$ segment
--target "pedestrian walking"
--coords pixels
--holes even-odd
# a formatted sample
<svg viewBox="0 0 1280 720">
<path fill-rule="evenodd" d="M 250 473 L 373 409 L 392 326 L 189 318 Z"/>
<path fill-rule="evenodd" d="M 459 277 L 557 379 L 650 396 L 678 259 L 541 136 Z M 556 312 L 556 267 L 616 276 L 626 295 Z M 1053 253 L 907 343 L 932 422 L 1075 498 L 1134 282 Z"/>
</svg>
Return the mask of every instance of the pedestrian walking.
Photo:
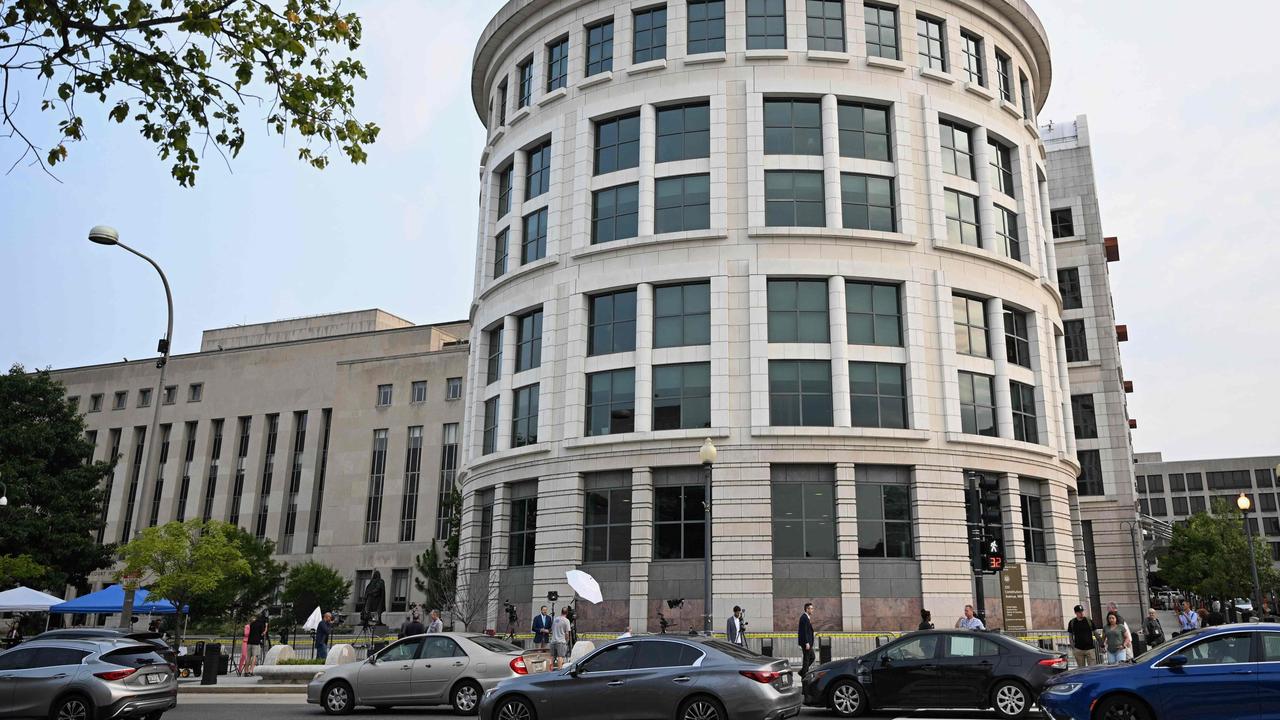
<svg viewBox="0 0 1280 720">
<path fill-rule="evenodd" d="M 534 617 L 531 627 L 531 631 L 534 636 L 533 640 L 536 647 L 542 649 L 546 649 L 550 640 L 550 636 L 553 620 L 546 605 L 540 607 L 540 613 Z"/>
<path fill-rule="evenodd" d="M 252 675 L 257 664 L 265 660 L 265 645 L 269 636 L 269 624 L 266 612 L 262 612 L 249 625 L 247 642 L 249 650 L 245 675 Z"/>
<path fill-rule="evenodd" d="M 934 623 L 932 622 L 931 613 L 928 609 L 921 609 L 920 614 L 921 621 L 917 629 L 918 630 L 930 630 L 935 629 Z"/>
<path fill-rule="evenodd" d="M 726 639 L 729 643 L 743 647 L 745 647 L 745 630 L 742 617 L 743 611 L 741 607 L 735 605 L 731 616 L 727 619 L 726 630 Z"/>
<path fill-rule="evenodd" d="M 1124 629 L 1127 634 L 1132 638 L 1132 634 L 1126 620 L 1119 611 L 1116 603 L 1113 601 L 1108 603 L 1107 611 L 1116 615 L 1118 622 Z M 1133 658 L 1131 645 L 1126 647 L 1125 653 L 1126 655 L 1125 660 L 1130 660 Z"/>
<path fill-rule="evenodd" d="M 1156 610 L 1153 608 L 1148 610 L 1147 617 L 1143 625 L 1143 638 L 1148 648 L 1153 648 L 1165 642 L 1165 633 L 1157 616 Z"/>
<path fill-rule="evenodd" d="M 410 636 L 422 634 L 428 631 L 420 620 L 419 610 L 414 609 L 409 617 L 402 624 L 398 634 L 398 638 L 402 638 Z"/>
<path fill-rule="evenodd" d="M 1131 646 L 1131 637 L 1125 625 L 1119 622 L 1119 616 L 1114 612 L 1108 612 L 1107 617 L 1107 625 L 1104 630 L 1105 643 L 1107 655 L 1107 665 L 1118 664 L 1125 661 L 1127 656 L 1126 650 Z"/>
<path fill-rule="evenodd" d="M 1178 614 L 1179 628 L 1179 634 L 1193 631 L 1199 629 L 1202 624 L 1200 616 L 1193 610 L 1189 601 L 1184 600 L 1182 603 L 1182 611 Z"/>
<path fill-rule="evenodd" d="M 329 647 L 329 643 L 332 631 L 332 626 L 333 616 L 331 612 L 324 613 L 320 622 L 316 626 L 314 643 L 315 649 L 315 658 L 322 660 L 327 658 Z"/>
<path fill-rule="evenodd" d="M 425 631 L 428 633 L 443 633 L 443 624 L 439 610 L 433 609 L 430 614 L 431 619 L 429 624 Z"/>
<path fill-rule="evenodd" d="M 801 679 L 806 675 L 815 658 L 814 648 L 815 636 L 811 618 L 811 613 L 814 607 L 812 603 L 806 603 L 798 622 L 798 633 L 797 642 L 802 651 L 802 665 L 800 673 Z"/>
<path fill-rule="evenodd" d="M 569 608 L 561 608 L 561 614 L 552 621 L 550 645 L 554 669 L 561 668 L 569 656 L 569 640 L 572 630 L 572 625 L 568 617 Z"/>
<path fill-rule="evenodd" d="M 1066 629 L 1070 637 L 1072 655 L 1078 667 L 1085 667 L 1095 663 L 1096 655 L 1095 626 L 1090 618 L 1086 616 L 1082 605 L 1075 605 L 1074 610 L 1075 616 L 1068 624 Z"/>
<path fill-rule="evenodd" d="M 970 604 L 966 604 L 964 608 L 963 614 L 957 621 L 955 625 L 956 629 L 985 630 L 985 626 L 982 620 L 976 616 L 974 607 Z"/>
</svg>

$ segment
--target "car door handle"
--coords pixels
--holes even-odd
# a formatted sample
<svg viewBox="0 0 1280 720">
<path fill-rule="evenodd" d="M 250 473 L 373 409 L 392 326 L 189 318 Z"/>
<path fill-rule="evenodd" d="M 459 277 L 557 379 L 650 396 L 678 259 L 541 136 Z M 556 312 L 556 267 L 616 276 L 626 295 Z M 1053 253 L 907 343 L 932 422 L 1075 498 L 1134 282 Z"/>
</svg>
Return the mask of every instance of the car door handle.
<svg viewBox="0 0 1280 720">
<path fill-rule="evenodd" d="M 452 665 L 455 667 L 461 667 L 465 664 L 464 663 L 459 661 L 460 662 L 456 662 Z"/>
<path fill-rule="evenodd" d="M 687 683 L 691 681 L 691 678 L 687 676 L 679 676 L 681 677 L 674 678 L 672 682 L 681 683 Z"/>
<path fill-rule="evenodd" d="M 50 679 L 59 679 L 67 677 L 67 673 L 57 673 L 59 674 L 52 675 Z"/>
<path fill-rule="evenodd" d="M 624 681 L 620 680 L 616 680 L 608 683 L 607 684 L 608 687 L 618 687 L 624 685 Z"/>
<path fill-rule="evenodd" d="M 1253 674 L 1253 670 L 1236 670 L 1231 672 L 1231 674 L 1236 675 L 1249 675 Z"/>
</svg>

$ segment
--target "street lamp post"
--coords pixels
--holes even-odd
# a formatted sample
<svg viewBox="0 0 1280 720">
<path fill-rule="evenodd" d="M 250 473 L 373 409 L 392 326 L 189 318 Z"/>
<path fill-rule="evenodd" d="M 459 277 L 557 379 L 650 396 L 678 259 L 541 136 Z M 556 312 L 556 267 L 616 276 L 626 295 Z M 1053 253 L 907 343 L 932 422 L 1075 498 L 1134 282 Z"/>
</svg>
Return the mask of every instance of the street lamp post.
<svg viewBox="0 0 1280 720">
<path fill-rule="evenodd" d="M 1257 569 L 1252 531 L 1248 521 L 1248 515 L 1252 505 L 1250 497 L 1242 491 L 1235 502 L 1240 510 L 1244 519 L 1245 533 L 1247 538 L 1250 558 L 1250 567 L 1252 576 L 1253 592 L 1251 598 L 1254 615 L 1261 613 L 1261 596 L 1259 579 Z"/>
<path fill-rule="evenodd" d="M 1145 595 L 1143 587 L 1146 582 L 1146 573 L 1142 570 L 1145 563 L 1144 553 L 1140 555 L 1138 534 L 1142 526 L 1141 519 L 1122 521 L 1121 525 L 1130 531 L 1137 583 L 1138 607 L 1140 611 L 1149 602 L 1149 598 Z"/>
<path fill-rule="evenodd" d="M 717 449 L 708 437 L 699 450 L 699 457 L 704 469 L 704 633 L 707 637 L 712 634 L 713 621 L 712 568 L 712 471 L 717 455 Z"/>
<path fill-rule="evenodd" d="M 144 465 L 141 492 L 150 487 L 150 479 L 159 443 L 157 438 L 160 410 L 163 400 L 165 373 L 170 354 L 173 325 L 173 303 L 170 287 L 164 272 L 156 262 L 144 254 L 120 242 L 118 230 L 100 224 L 89 231 L 88 239 L 95 244 L 120 247 L 148 262 L 159 274 L 164 288 L 167 305 L 167 324 L 165 336 L 159 343 L 157 351 L 163 354 L 157 362 L 159 376 L 152 400 L 154 411 L 146 439 L 147 449 L 146 465 Z M 131 628 L 133 591 L 127 584 L 120 622 L 120 628 Z M 136 502 L 136 519 L 130 519 L 130 525 L 140 527 L 146 502 Z"/>
<path fill-rule="evenodd" d="M 0 481 L 0 507 L 4 507 L 8 505 L 7 490 L 7 485 Z"/>
</svg>

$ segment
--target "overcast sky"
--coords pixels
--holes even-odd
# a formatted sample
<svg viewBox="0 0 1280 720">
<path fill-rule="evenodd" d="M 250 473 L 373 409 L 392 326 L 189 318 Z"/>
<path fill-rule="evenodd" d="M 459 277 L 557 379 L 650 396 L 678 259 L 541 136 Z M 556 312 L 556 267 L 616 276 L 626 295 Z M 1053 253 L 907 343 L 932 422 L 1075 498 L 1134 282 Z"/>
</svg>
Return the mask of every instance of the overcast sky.
<svg viewBox="0 0 1280 720">
<path fill-rule="evenodd" d="M 295 146 L 251 124 L 246 148 L 229 169 L 216 154 L 208 155 L 195 190 L 181 190 L 133 127 L 89 122 L 90 136 L 57 171 L 61 184 L 25 167 L 0 178 L 0 303 L 9 310 L 0 326 L 0 363 L 63 367 L 147 356 L 163 331 L 163 297 L 153 270 L 130 255 L 86 242 L 86 229 L 99 222 L 117 226 L 124 241 L 157 258 L 171 279 L 176 300 L 175 352 L 196 351 L 203 328 L 378 306 L 422 324 L 465 318 L 470 298 L 479 187 L 476 171 L 484 137 L 469 98 L 469 65 L 476 39 L 500 0 L 354 0 L 345 5 L 363 16 L 368 80 L 358 88 L 359 114 L 384 128 L 366 166 L 352 167 L 339 159 L 324 173 L 310 170 L 295 159 Z M 1280 238 L 1274 208 L 1280 195 L 1280 81 L 1273 29 L 1280 24 L 1280 3 L 1256 0 L 1214 13 L 1199 2 L 1130 0 L 1031 0 L 1048 29 L 1054 58 L 1053 87 L 1041 121 L 1089 115 L 1106 233 L 1121 238 L 1122 262 L 1110 265 L 1118 321 L 1129 326 L 1131 340 L 1122 346 L 1125 375 L 1137 385 L 1130 402 L 1137 451 L 1162 451 L 1169 459 L 1280 454 Z M 0 172 L 11 164 L 18 147 L 0 137 Z"/>
</svg>

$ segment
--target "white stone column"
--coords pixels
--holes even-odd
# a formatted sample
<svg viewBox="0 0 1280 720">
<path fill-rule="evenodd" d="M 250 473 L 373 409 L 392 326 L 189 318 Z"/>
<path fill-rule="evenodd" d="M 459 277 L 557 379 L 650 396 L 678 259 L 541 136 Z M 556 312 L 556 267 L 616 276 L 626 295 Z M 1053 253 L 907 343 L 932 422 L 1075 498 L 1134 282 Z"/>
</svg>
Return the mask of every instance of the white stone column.
<svg viewBox="0 0 1280 720">
<path fill-rule="evenodd" d="M 750 366 L 751 394 L 750 402 L 751 426 L 764 427 L 770 425 L 769 389 L 767 289 L 767 276 L 760 274 L 751 274 L 749 278 Z"/>
<path fill-rule="evenodd" d="M 648 605 L 649 585 L 649 569 L 653 554 L 654 491 L 652 470 L 647 467 L 632 469 L 631 510 L 632 536 L 631 547 L 629 605 L 630 627 L 635 634 L 647 631 L 650 613 Z"/>
<path fill-rule="evenodd" d="M 1002 301 L 998 297 L 984 302 L 989 332 L 989 344 L 995 372 L 993 394 L 996 406 L 996 417 L 999 438 L 1014 438 L 1010 381 L 1009 375 Z"/>
<path fill-rule="evenodd" d="M 862 629 L 860 578 L 860 564 L 858 548 L 858 535 L 855 472 L 855 463 L 842 462 L 835 465 L 835 508 L 837 555 L 839 560 L 842 607 L 842 626 L 845 632 L 855 632 Z"/>
<path fill-rule="evenodd" d="M 648 283 L 640 283 L 636 290 L 636 341 L 635 346 L 634 425 L 636 432 L 646 432 L 652 430 L 653 404 L 653 355 L 654 287 Z"/>
<path fill-rule="evenodd" d="M 492 526 L 489 572 L 491 587 L 496 589 L 500 587 L 501 571 L 507 569 L 511 512 L 510 485 L 501 484 L 494 487 L 493 521 Z M 498 597 L 499 592 L 495 590 L 487 620 L 487 627 L 499 627 L 499 616 L 504 598 Z"/>
<path fill-rule="evenodd" d="M 526 189 L 527 155 L 524 151 L 516 151 L 514 155 L 512 166 L 512 174 L 510 200 L 510 231 L 508 237 L 508 253 L 507 272 L 509 273 L 520 266 L 522 255 L 521 250 L 524 239 L 523 206 Z"/>
<path fill-rule="evenodd" d="M 712 561 L 713 583 L 713 627 L 724 622 L 735 603 L 749 609 L 752 625 L 759 633 L 775 626 L 772 601 L 773 593 L 771 470 L 767 462 L 725 462 L 727 452 L 722 449 L 721 460 L 713 468 L 713 556 Z"/>
<path fill-rule="evenodd" d="M 495 449 L 500 451 L 511 447 L 511 423 L 513 415 L 513 376 L 515 372 L 518 323 L 517 317 L 508 315 L 504 318 L 502 342 L 503 347 L 501 379 L 496 383 L 499 387 L 498 420 Z"/>
<path fill-rule="evenodd" d="M 981 247 L 993 251 L 999 255 L 1005 255 L 1004 248 L 999 246 L 995 232 L 996 222 L 996 212 L 994 204 L 991 177 L 991 151 L 986 127 L 978 126 L 971 131 L 971 149 L 973 153 L 977 184 L 979 188 L 978 206 L 979 220 L 979 231 Z"/>
<path fill-rule="evenodd" d="M 1036 188 L 1040 201 L 1040 219 L 1042 236 L 1044 240 L 1045 261 L 1042 265 L 1041 278 L 1056 285 L 1057 281 L 1057 266 L 1055 242 L 1052 235 L 1051 213 L 1052 209 L 1047 182 L 1037 177 Z"/>
<path fill-rule="evenodd" d="M 584 481 L 582 473 L 571 472 L 540 477 L 538 485 L 537 529 L 532 587 L 532 595 L 535 601 L 554 589 L 566 598 L 573 594 L 567 583 L 565 573 L 577 567 L 583 561 Z"/>
<path fill-rule="evenodd" d="M 1021 481 L 1018 475 L 1010 473 L 998 473 L 1000 500 L 1004 538 L 1006 562 L 1026 562 L 1027 558 L 1024 543 L 1022 529 L 1026 523 L 1021 511 Z"/>
<path fill-rule="evenodd" d="M 657 130 L 656 125 L 656 108 L 650 104 L 646 104 L 641 107 L 639 146 L 638 227 L 638 236 L 643 237 L 654 234 L 656 205 L 655 193 L 656 147 Z"/>
<path fill-rule="evenodd" d="M 933 272 L 933 288 L 938 328 L 936 351 L 938 355 L 938 365 L 942 378 L 942 393 L 945 415 L 944 430 L 950 433 L 962 433 L 962 422 L 960 403 L 958 368 L 955 355 L 955 332 L 953 310 L 953 297 L 944 272 L 939 270 Z"/>
<path fill-rule="evenodd" d="M 920 117 L 923 127 L 921 138 L 925 152 L 926 162 L 925 169 L 928 207 L 923 209 L 923 221 L 929 229 L 928 235 L 934 246 L 947 242 L 947 228 L 944 179 L 943 178 L 940 130 L 938 124 L 938 113 L 934 109 L 928 95 L 921 95 Z M 910 164 L 908 156 L 898 158 L 899 167 Z M 914 38 L 914 33 L 907 33 L 904 38 Z M 904 57 L 908 57 L 904 46 Z"/>
<path fill-rule="evenodd" d="M 826 227 L 830 229 L 838 229 L 843 226 L 841 185 L 838 104 L 835 95 L 829 93 L 821 98 L 821 127 L 823 158 L 823 168 L 826 220 Z"/>
<path fill-rule="evenodd" d="M 912 515 L 915 522 L 916 544 L 920 568 L 923 607 L 931 609 L 943 621 L 968 603 L 973 603 L 974 590 L 966 523 L 959 521 L 966 516 L 964 491 L 965 483 L 963 471 L 959 469 L 917 466 L 912 481 Z"/>
<path fill-rule="evenodd" d="M 852 427 L 851 412 L 850 376 L 848 354 L 845 279 L 840 276 L 828 278 L 829 313 L 833 415 L 833 423 L 835 427 Z"/>
<path fill-rule="evenodd" d="M 1074 460 L 1077 450 L 1077 444 L 1073 429 L 1074 423 L 1068 367 L 1065 346 L 1065 337 L 1054 334 L 1051 327 L 1049 332 L 1053 338 L 1056 349 L 1057 361 L 1056 366 L 1058 383 L 1062 400 L 1063 427 L 1060 433 L 1060 447 L 1065 447 L 1067 452 Z"/>
</svg>

